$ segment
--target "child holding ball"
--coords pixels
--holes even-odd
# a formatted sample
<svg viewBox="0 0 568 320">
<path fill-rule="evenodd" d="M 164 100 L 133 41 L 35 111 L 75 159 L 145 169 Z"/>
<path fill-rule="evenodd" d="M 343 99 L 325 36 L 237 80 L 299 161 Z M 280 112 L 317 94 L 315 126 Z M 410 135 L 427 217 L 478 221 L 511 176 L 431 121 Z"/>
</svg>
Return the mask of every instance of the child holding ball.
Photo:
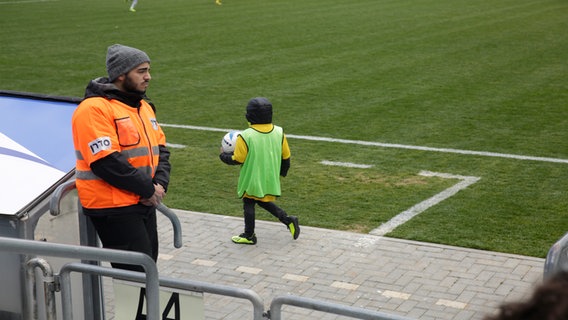
<svg viewBox="0 0 568 320">
<path fill-rule="evenodd" d="M 233 242 L 239 244 L 257 244 L 257 239 L 255 233 L 255 205 L 257 204 L 279 219 L 289 230 L 294 240 L 299 237 L 300 229 L 297 216 L 288 216 L 286 212 L 273 202 L 281 195 L 280 176 L 285 177 L 290 166 L 290 151 L 287 140 L 281 127 L 272 124 L 272 105 L 268 99 L 261 97 L 250 99 L 246 107 L 246 118 L 249 123 L 249 128 L 241 132 L 238 136 L 234 152 L 230 153 L 221 152 L 220 159 L 228 165 L 242 165 L 238 179 L 237 194 L 243 200 L 244 220 L 244 233 L 232 237 Z"/>
</svg>

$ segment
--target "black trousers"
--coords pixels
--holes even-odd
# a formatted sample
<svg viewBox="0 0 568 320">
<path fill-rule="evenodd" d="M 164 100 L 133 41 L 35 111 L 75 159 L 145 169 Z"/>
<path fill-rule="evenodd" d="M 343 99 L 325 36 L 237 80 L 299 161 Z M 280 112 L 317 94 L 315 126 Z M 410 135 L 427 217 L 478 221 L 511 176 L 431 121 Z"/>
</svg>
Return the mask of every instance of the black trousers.
<svg viewBox="0 0 568 320">
<path fill-rule="evenodd" d="M 291 222 L 287 214 L 283 209 L 279 207 L 273 202 L 264 202 L 257 200 L 249 198 L 243 197 L 243 205 L 245 228 L 245 234 L 249 236 L 254 234 L 255 226 L 255 205 L 257 204 L 261 207 L 269 212 L 287 226 Z"/>
<path fill-rule="evenodd" d="M 154 207 L 141 207 L 137 212 L 121 212 L 119 207 L 113 214 L 109 214 L 102 216 L 89 216 L 95 228 L 104 248 L 115 249 L 140 252 L 148 255 L 155 261 L 157 261 L 158 253 L 158 240 L 156 210 Z M 144 272 L 143 266 L 118 263 L 110 263 L 115 268 Z"/>
</svg>

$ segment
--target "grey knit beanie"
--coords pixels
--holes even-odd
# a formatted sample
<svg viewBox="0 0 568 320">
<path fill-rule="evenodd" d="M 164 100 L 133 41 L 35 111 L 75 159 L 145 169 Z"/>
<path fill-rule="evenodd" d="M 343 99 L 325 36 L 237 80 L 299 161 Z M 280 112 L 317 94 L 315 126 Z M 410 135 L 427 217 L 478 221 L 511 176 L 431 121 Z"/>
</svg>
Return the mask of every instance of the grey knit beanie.
<svg viewBox="0 0 568 320">
<path fill-rule="evenodd" d="M 118 44 L 114 44 L 108 48 L 106 60 L 106 66 L 110 82 L 113 82 L 118 77 L 123 74 L 125 74 L 137 66 L 145 62 L 150 62 L 150 59 L 146 53 L 138 49 Z"/>
</svg>

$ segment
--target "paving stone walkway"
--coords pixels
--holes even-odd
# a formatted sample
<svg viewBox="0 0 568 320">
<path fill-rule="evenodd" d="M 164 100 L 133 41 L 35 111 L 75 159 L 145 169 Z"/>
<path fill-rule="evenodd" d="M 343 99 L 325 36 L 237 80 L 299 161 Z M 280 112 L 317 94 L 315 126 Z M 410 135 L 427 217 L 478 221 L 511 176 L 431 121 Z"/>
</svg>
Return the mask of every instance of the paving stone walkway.
<svg viewBox="0 0 568 320">
<path fill-rule="evenodd" d="M 232 217 L 178 210 L 174 210 L 179 218 L 183 229 L 183 247 L 178 249 L 173 247 L 173 233 L 170 222 L 160 215 L 159 222 L 161 249 L 158 265 L 161 276 L 200 281 L 253 290 L 261 297 L 267 311 L 274 297 L 290 294 L 350 306 L 358 307 L 416 319 L 482 319 L 484 315 L 495 312 L 500 303 L 520 299 L 529 295 L 533 287 L 542 280 L 544 259 L 411 241 L 356 233 L 329 230 L 303 226 L 299 239 L 294 241 L 285 226 L 278 222 L 257 221 L 256 230 L 258 241 L 257 245 L 235 245 L 230 240 L 231 236 L 242 232 L 243 219 Z M 204 293 L 205 319 L 253 319 L 252 304 L 246 300 Z M 346 317 L 285 305 L 282 310 L 282 319 L 353 319 Z"/>
</svg>

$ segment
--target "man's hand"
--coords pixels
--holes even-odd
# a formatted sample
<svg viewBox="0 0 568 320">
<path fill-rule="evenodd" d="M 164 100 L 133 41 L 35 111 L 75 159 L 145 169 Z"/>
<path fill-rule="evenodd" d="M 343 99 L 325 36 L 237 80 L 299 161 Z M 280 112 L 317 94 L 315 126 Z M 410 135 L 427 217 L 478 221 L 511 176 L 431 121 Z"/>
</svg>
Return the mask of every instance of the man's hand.
<svg viewBox="0 0 568 320">
<path fill-rule="evenodd" d="M 147 206 L 151 206 L 155 207 L 159 205 L 162 201 L 166 194 L 165 189 L 159 184 L 154 184 L 154 188 L 155 188 L 154 194 L 150 198 L 146 199 L 142 199 L 141 198 L 140 203 Z"/>
</svg>

